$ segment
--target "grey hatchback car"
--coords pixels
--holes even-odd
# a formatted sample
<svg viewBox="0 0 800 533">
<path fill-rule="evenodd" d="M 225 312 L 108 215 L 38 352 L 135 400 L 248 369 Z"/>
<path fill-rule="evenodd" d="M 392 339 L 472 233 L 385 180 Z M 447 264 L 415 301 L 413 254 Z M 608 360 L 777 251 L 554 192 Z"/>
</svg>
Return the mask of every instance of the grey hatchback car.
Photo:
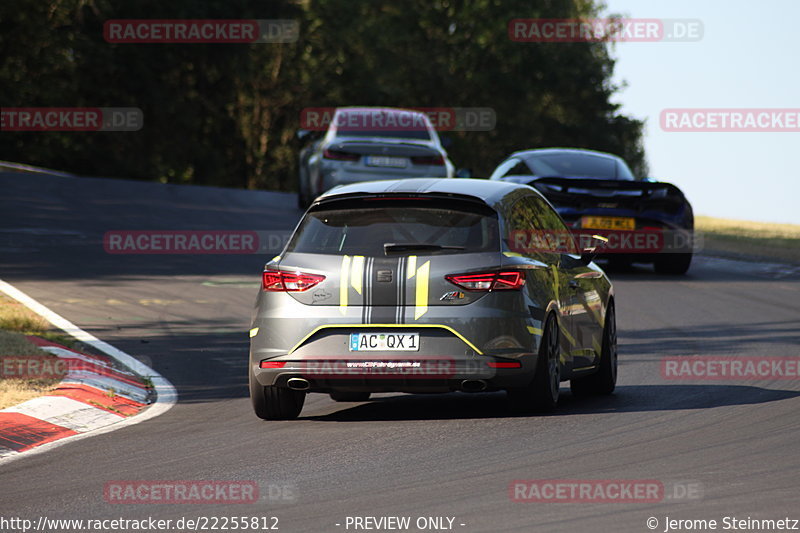
<svg viewBox="0 0 800 533">
<path fill-rule="evenodd" d="M 570 380 L 573 394 L 610 394 L 616 384 L 617 354 L 613 288 L 603 271 L 592 262 L 593 249 L 577 250 L 569 230 L 548 202 L 528 185 L 484 180 L 420 178 L 360 183 L 336 188 L 318 198 L 304 215 L 282 253 L 266 264 L 252 319 L 249 370 L 250 395 L 256 415 L 267 420 L 297 418 L 308 392 L 328 393 L 336 401 L 364 401 L 377 392 L 439 393 L 456 391 L 471 392 L 506 390 L 513 409 L 524 411 L 547 411 L 557 406 L 560 382 Z"/>
</svg>

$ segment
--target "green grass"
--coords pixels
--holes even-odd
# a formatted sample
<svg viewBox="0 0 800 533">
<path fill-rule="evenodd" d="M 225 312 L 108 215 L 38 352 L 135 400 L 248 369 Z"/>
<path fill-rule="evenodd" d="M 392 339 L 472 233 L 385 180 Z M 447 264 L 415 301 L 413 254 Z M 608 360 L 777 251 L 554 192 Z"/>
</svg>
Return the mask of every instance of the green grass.
<svg viewBox="0 0 800 533">
<path fill-rule="evenodd" d="M 32 377 L 21 378 L 13 376 L 19 375 L 16 369 L 16 364 L 27 364 L 26 362 L 35 359 L 40 364 L 49 363 L 50 368 L 55 368 L 59 358 L 41 350 L 27 339 L 23 333 L 0 330 L 0 409 L 8 407 L 42 395 L 54 389 L 62 377 L 55 375 L 44 377 Z"/>
<path fill-rule="evenodd" d="M 0 365 L 9 364 L 14 366 L 16 356 L 25 359 L 32 357 L 43 361 L 48 360 L 53 365 L 59 360 L 57 357 L 41 350 L 27 339 L 25 335 L 36 335 L 63 344 L 71 346 L 75 343 L 70 338 L 51 330 L 48 322 L 15 300 L 0 295 Z M 39 378 L 21 378 L 13 377 L 14 373 L 12 367 L 0 366 L 0 409 L 8 407 L 42 395 L 54 389 L 60 381 L 60 376 L 51 376 Z"/>
<path fill-rule="evenodd" d="M 721 253 L 727 255 L 749 256 L 783 262 L 800 263 L 800 225 L 767 223 L 725 219 L 701 216 L 695 218 L 695 229 L 702 239 L 703 251 L 715 253 Z"/>
<path fill-rule="evenodd" d="M 46 320 L 17 301 L 0 294 L 0 330 L 3 330 L 38 336 L 70 348 L 81 349 L 80 343 L 72 337 L 54 330 Z"/>
</svg>

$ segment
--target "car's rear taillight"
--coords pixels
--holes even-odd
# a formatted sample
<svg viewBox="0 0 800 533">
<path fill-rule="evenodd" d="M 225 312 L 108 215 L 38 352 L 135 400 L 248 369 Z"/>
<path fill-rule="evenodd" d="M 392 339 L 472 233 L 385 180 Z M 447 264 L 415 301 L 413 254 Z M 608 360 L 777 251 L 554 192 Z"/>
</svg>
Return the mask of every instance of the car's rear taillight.
<svg viewBox="0 0 800 533">
<path fill-rule="evenodd" d="M 445 165 L 445 161 L 443 155 L 434 155 L 430 156 L 415 156 L 410 158 L 412 163 L 416 165 L 437 166 L 441 166 Z"/>
<path fill-rule="evenodd" d="M 491 361 L 486 364 L 491 368 L 521 368 L 521 363 L 517 361 L 509 362 L 499 362 L 495 361 L 493 362 Z"/>
<path fill-rule="evenodd" d="M 286 361 L 261 361 L 260 364 L 260 368 L 282 368 L 286 365 Z"/>
<path fill-rule="evenodd" d="M 523 273 L 518 271 L 488 271 L 484 272 L 461 274 L 450 274 L 445 276 L 446 280 L 461 288 L 471 291 L 517 290 L 524 286 L 525 282 L 525 277 Z"/>
<path fill-rule="evenodd" d="M 299 272 L 274 270 L 264 270 L 262 277 L 262 286 L 263 290 L 273 292 L 300 292 L 305 291 L 315 286 L 324 280 L 326 276 Z"/>
<path fill-rule="evenodd" d="M 327 159 L 333 160 L 344 161 L 358 161 L 361 155 L 344 151 L 327 149 L 323 151 L 323 157 Z"/>
</svg>

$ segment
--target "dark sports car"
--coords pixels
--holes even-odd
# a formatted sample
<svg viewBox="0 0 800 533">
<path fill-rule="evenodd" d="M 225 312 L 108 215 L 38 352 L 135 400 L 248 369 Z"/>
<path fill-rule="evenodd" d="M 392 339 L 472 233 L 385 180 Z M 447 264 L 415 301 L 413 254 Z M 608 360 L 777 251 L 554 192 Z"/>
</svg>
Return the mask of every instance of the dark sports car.
<svg viewBox="0 0 800 533">
<path fill-rule="evenodd" d="M 592 262 L 592 250 L 579 251 L 560 217 L 537 191 L 525 185 L 484 180 L 413 178 L 341 186 L 319 197 L 304 216 L 282 254 L 266 264 L 252 322 L 249 370 L 250 394 L 256 415 L 266 419 L 298 417 L 307 392 L 329 393 L 336 401 L 365 401 L 372 392 L 471 392 L 507 390 L 513 407 L 523 410 L 550 410 L 558 403 L 560 381 L 570 380 L 574 394 L 611 393 L 615 388 L 617 360 L 613 287 L 601 269 Z M 560 242 L 544 240 L 541 246 L 516 246 L 542 234 L 560 237 Z"/>
<path fill-rule="evenodd" d="M 694 247 L 693 240 L 694 219 L 692 207 L 680 189 L 673 184 L 646 179 L 636 179 L 624 160 L 611 154 L 581 149 L 550 148 L 521 151 L 512 154 L 495 169 L 489 179 L 532 185 L 548 199 L 567 223 L 580 241 L 598 232 L 610 239 L 601 256 L 617 263 L 645 262 L 654 264 L 656 272 L 667 274 L 684 274 L 689 268 Z"/>
</svg>

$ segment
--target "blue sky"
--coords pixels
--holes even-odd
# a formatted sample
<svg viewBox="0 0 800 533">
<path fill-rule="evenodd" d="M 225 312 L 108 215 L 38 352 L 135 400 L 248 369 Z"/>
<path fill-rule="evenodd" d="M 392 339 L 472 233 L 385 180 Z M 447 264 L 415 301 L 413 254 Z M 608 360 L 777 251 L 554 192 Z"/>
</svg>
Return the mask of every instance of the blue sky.
<svg viewBox="0 0 800 533">
<path fill-rule="evenodd" d="M 800 224 L 800 132 L 721 132 L 711 133 L 662 131 L 659 124 L 660 110 L 669 108 L 800 108 L 800 47 L 797 40 L 800 0 L 766 0 L 756 3 L 739 0 L 606 0 L 606 12 L 637 18 L 694 18 L 703 21 L 704 37 L 698 42 L 639 42 L 617 43 L 611 53 L 618 59 L 614 78 L 618 85 L 624 81 L 628 84 L 616 97 L 624 113 L 646 120 L 645 145 L 651 177 L 674 183 L 685 191 L 697 214 L 737 219 Z"/>
</svg>

